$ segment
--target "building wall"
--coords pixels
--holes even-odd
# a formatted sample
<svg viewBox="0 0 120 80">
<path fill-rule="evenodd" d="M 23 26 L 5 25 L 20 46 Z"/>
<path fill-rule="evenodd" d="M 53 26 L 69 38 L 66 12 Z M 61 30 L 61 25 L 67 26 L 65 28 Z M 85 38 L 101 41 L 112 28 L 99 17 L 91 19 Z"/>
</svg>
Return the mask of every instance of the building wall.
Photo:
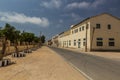
<svg viewBox="0 0 120 80">
<path fill-rule="evenodd" d="M 67 36 L 59 37 L 58 41 L 59 43 L 59 47 L 69 47 L 68 41 L 70 38 L 68 34 Z"/>
<path fill-rule="evenodd" d="M 90 22 L 85 22 L 81 24 L 80 24 L 75 27 L 70 29 L 70 34 L 66 36 L 63 36 L 59 38 L 60 47 L 65 47 L 78 48 L 81 50 L 85 50 L 86 42 L 86 38 L 87 40 L 87 49 L 90 50 Z M 87 35 L 87 39 L 86 36 L 86 27 L 88 24 Z M 74 31 L 77 30 L 76 32 Z M 84 30 L 83 28 L 84 26 Z M 85 41 L 85 45 L 84 43 Z"/>
<path fill-rule="evenodd" d="M 95 29 L 94 35 L 93 38 L 93 43 L 91 44 L 92 46 L 92 50 L 120 50 L 120 29 L 119 31 L 120 25 L 120 20 L 112 16 L 105 14 L 104 15 L 98 16 L 94 18 L 93 18 L 89 21 L 91 21 L 91 26 L 90 24 L 91 28 L 91 33 L 90 31 L 91 38 L 92 40 L 93 31 L 92 33 L 93 27 L 96 27 L 96 24 L 100 24 L 101 26 L 101 28 L 99 29 Z M 100 38 L 99 37 L 103 38 L 103 46 L 97 46 L 96 39 L 96 38 Z M 109 38 L 114 38 L 115 46 L 109 46 Z M 111 25 L 111 29 L 109 31 L 108 27 L 108 23 L 109 24 Z"/>
<path fill-rule="evenodd" d="M 78 24 L 70 29 L 70 34 L 65 35 L 65 31 L 63 34 L 59 35 L 58 42 L 59 40 L 59 47 L 66 47 L 77 48 L 83 51 L 88 50 L 86 51 L 95 50 L 120 50 L 120 29 L 119 31 L 120 25 L 120 19 L 114 17 L 108 14 L 101 14 L 103 15 L 96 16 L 91 18 L 84 21 L 79 24 Z M 98 38 L 102 38 L 103 40 L 102 39 L 103 44 L 102 46 L 98 46 L 97 43 L 97 41 L 100 41 L 96 39 Z M 110 46 L 109 43 L 110 42 L 109 38 L 113 38 L 112 42 L 114 42 L 114 46 Z M 100 24 L 100 29 L 98 29 L 96 28 L 96 24 Z M 111 29 L 108 29 L 108 25 L 111 25 Z M 76 45 L 74 45 L 74 40 L 76 40 Z M 88 26 L 88 28 L 86 31 L 86 26 Z M 87 47 L 86 44 L 86 38 L 87 40 Z M 82 28 L 84 25 L 84 31 Z M 94 29 L 94 34 L 93 31 L 93 27 Z M 68 44 L 70 43 L 71 45 Z M 81 31 L 80 29 L 81 27 Z M 78 32 L 77 30 L 78 28 Z M 87 31 L 87 35 L 86 34 Z M 83 39 L 85 38 L 85 40 Z M 80 46 L 79 45 L 80 42 Z M 86 37 L 87 36 L 87 39 Z M 80 38 L 80 41 L 79 40 Z M 85 45 L 84 43 L 85 42 Z"/>
<path fill-rule="evenodd" d="M 86 46 L 86 39 L 87 39 L 87 48 L 89 50 L 90 47 L 90 22 L 88 21 L 83 23 L 76 26 L 76 28 L 71 29 L 71 32 L 74 31 L 75 29 L 78 29 L 78 32 L 76 33 L 71 34 L 71 38 L 73 43 L 72 43 L 72 47 L 81 49 L 81 50 L 85 50 L 85 46 Z M 76 40 L 77 43 L 76 43 L 76 46 L 74 46 L 74 40 Z M 88 29 L 86 29 L 86 26 L 88 25 Z M 79 46 L 79 42 L 80 42 L 80 46 Z M 83 29 L 84 26 L 84 29 Z M 86 32 L 88 32 L 86 33 Z M 86 37 L 88 37 L 86 38 Z M 80 39 L 80 41 L 79 40 Z M 81 29 L 80 28 L 81 28 Z M 87 35 L 86 35 L 87 34 Z M 84 43 L 85 42 L 85 43 Z"/>
</svg>

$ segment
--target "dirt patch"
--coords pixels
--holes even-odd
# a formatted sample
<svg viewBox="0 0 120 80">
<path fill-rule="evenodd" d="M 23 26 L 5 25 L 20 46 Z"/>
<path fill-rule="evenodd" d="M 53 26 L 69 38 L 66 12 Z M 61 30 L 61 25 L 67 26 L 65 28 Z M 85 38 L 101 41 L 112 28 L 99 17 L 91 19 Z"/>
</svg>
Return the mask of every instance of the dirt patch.
<svg viewBox="0 0 120 80">
<path fill-rule="evenodd" d="M 1 73 L 0 78 L 2 80 L 86 80 L 83 75 L 82 75 L 66 62 L 58 55 L 53 51 L 47 47 L 43 47 L 39 49 L 38 50 L 33 52 L 33 53 L 27 55 L 26 57 L 22 58 L 12 58 L 12 60 L 16 61 L 17 64 L 14 64 L 6 67 L 0 68 L 0 75 Z"/>
</svg>

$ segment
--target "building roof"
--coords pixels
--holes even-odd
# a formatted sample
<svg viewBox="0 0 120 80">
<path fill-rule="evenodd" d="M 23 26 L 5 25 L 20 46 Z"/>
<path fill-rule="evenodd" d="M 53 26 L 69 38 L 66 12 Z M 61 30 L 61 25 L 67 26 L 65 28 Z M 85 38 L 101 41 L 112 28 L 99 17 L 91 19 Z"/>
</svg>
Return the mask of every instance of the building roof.
<svg viewBox="0 0 120 80">
<path fill-rule="evenodd" d="M 67 30 L 59 34 L 60 38 L 61 37 L 65 36 L 70 35 L 70 30 L 71 29 Z"/>
<path fill-rule="evenodd" d="M 120 18 L 117 17 L 112 15 L 112 14 L 107 13 L 103 13 L 101 14 L 89 17 L 76 24 L 72 27 L 71 28 L 71 29 L 80 24 L 86 21 L 91 19 L 92 18 L 93 18 L 106 14 L 115 18 L 119 20 L 120 20 Z"/>
</svg>

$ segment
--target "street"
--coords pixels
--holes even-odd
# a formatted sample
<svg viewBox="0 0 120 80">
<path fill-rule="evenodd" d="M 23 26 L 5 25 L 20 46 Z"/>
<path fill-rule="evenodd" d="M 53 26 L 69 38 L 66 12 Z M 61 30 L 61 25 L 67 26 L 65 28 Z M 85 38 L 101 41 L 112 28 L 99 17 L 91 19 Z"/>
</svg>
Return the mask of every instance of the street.
<svg viewBox="0 0 120 80">
<path fill-rule="evenodd" d="M 49 48 L 53 50 L 60 55 L 67 61 L 71 64 L 73 65 L 78 69 L 83 72 L 92 80 L 120 80 L 120 62 L 118 61 L 113 60 L 104 58 L 102 57 L 95 56 L 87 54 L 85 54 L 77 52 L 67 50 L 58 48 L 51 47 Z"/>
</svg>

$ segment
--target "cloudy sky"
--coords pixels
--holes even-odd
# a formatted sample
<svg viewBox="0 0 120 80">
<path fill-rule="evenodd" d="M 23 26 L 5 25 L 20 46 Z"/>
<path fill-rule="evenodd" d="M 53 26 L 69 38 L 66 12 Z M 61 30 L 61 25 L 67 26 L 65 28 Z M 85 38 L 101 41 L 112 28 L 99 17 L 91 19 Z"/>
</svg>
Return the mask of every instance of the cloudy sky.
<svg viewBox="0 0 120 80">
<path fill-rule="evenodd" d="M 48 40 L 51 36 L 52 36 L 59 33 L 64 31 L 70 28 L 70 25 L 75 24 L 88 17 L 102 13 L 106 12 L 111 14 L 120 18 L 120 0 L 0 0 L 0 26 L 2 27 L 6 24 L 4 23 L 9 23 L 17 28 L 17 29 L 22 30 L 23 30 L 35 33 L 37 35 L 39 35 L 40 32 L 46 36 Z"/>
</svg>

